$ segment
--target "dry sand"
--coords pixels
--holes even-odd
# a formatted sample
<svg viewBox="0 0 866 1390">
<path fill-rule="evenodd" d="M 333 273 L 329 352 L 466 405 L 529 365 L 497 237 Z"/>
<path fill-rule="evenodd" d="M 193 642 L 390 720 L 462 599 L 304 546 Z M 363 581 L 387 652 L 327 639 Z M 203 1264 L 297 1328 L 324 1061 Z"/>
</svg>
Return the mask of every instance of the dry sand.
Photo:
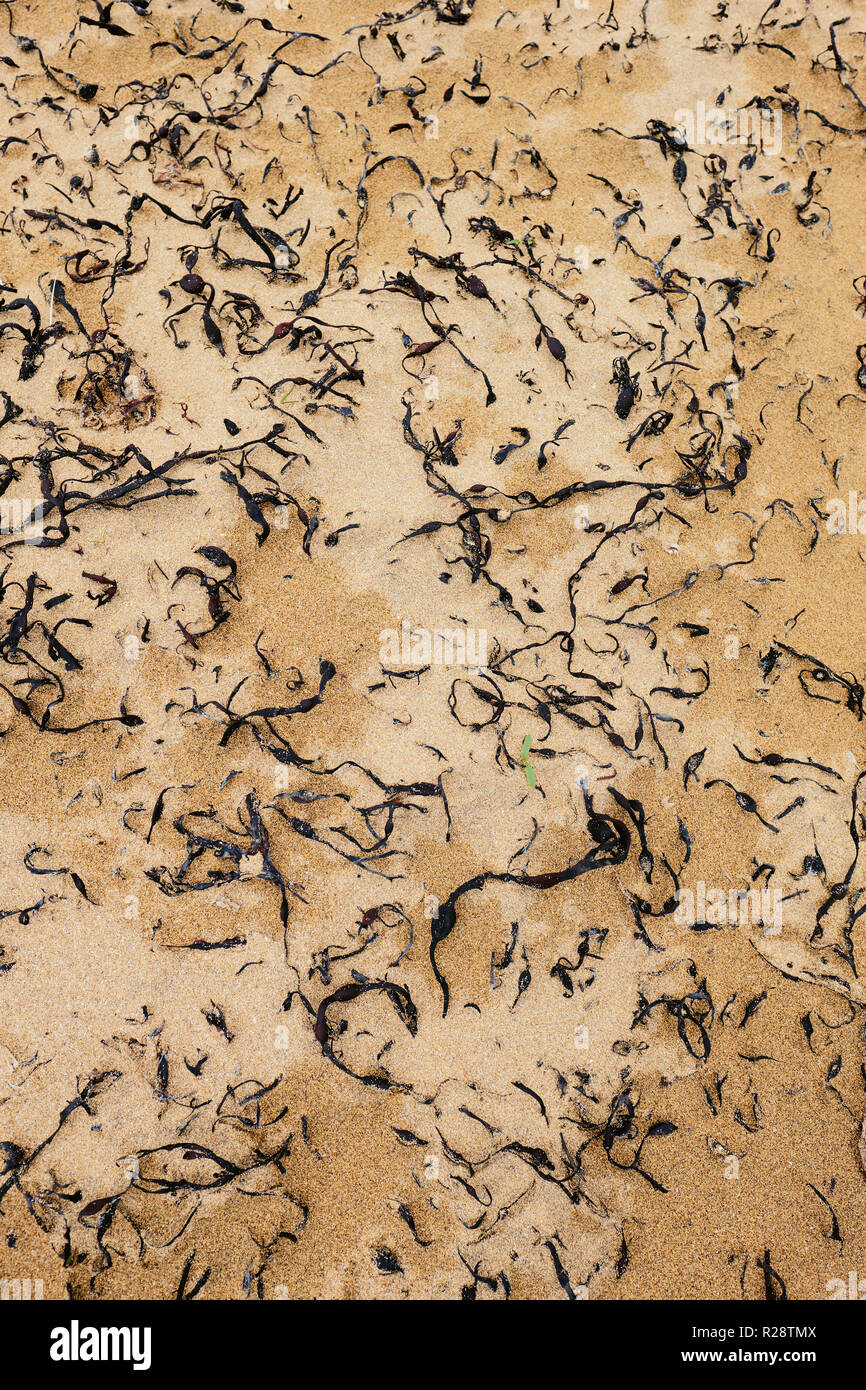
<svg viewBox="0 0 866 1390">
<path fill-rule="evenodd" d="M 865 1264 L 864 1166 L 863 561 L 856 506 L 862 482 L 862 160 L 866 125 L 863 18 L 820 1 L 592 5 L 429 0 L 381 16 L 374 5 L 215 0 L 106 7 L 43 0 L 2 6 L 1 501 L 0 684 L 0 1277 L 40 1279 L 47 1298 L 820 1299 Z M 778 893 L 782 920 L 682 920 L 678 890 Z M 487 642 L 485 670 L 423 644 L 438 629 Z M 721 108 L 747 137 L 722 144 L 705 120 Z M 405 621 L 420 638 L 405 660 L 388 648 Z"/>
</svg>

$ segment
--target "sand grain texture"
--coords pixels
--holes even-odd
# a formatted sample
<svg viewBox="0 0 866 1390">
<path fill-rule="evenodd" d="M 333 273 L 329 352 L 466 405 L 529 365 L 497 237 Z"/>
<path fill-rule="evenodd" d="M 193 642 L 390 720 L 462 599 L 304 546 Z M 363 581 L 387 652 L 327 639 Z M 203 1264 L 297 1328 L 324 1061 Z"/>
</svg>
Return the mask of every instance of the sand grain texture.
<svg viewBox="0 0 866 1390">
<path fill-rule="evenodd" d="M 866 15 L 805 1 L 590 6 L 430 0 L 383 14 L 372 4 L 14 2 L 2 6 L 0 295 L 0 805 L 0 1278 L 37 1278 L 55 1299 L 812 1299 L 866 1264 L 864 1229 L 864 541 L 857 528 L 866 386 L 862 238 Z M 782 921 L 682 919 L 682 893 L 776 892 Z M 704 118 L 731 112 L 745 139 L 721 141 Z M 407 623 L 420 644 L 406 659 L 388 648 Z M 463 636 L 487 643 L 480 665 L 458 661 Z M 450 654 L 422 644 L 437 629 L 453 634 Z"/>
</svg>

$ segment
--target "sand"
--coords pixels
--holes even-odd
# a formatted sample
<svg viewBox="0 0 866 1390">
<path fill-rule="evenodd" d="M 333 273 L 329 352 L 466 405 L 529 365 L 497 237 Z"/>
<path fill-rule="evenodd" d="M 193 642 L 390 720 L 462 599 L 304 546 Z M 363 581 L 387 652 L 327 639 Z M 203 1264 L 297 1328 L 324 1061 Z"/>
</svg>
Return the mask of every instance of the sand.
<svg viewBox="0 0 866 1390">
<path fill-rule="evenodd" d="M 824 1299 L 865 1265 L 864 1196 L 863 564 L 862 161 L 866 123 L 863 21 L 823 2 L 538 4 L 431 0 L 382 15 L 373 4 L 159 3 L 98 8 L 42 0 L 4 7 L 0 376 L 0 658 L 0 1280 L 27 1279 L 52 1299 Z"/>
</svg>

